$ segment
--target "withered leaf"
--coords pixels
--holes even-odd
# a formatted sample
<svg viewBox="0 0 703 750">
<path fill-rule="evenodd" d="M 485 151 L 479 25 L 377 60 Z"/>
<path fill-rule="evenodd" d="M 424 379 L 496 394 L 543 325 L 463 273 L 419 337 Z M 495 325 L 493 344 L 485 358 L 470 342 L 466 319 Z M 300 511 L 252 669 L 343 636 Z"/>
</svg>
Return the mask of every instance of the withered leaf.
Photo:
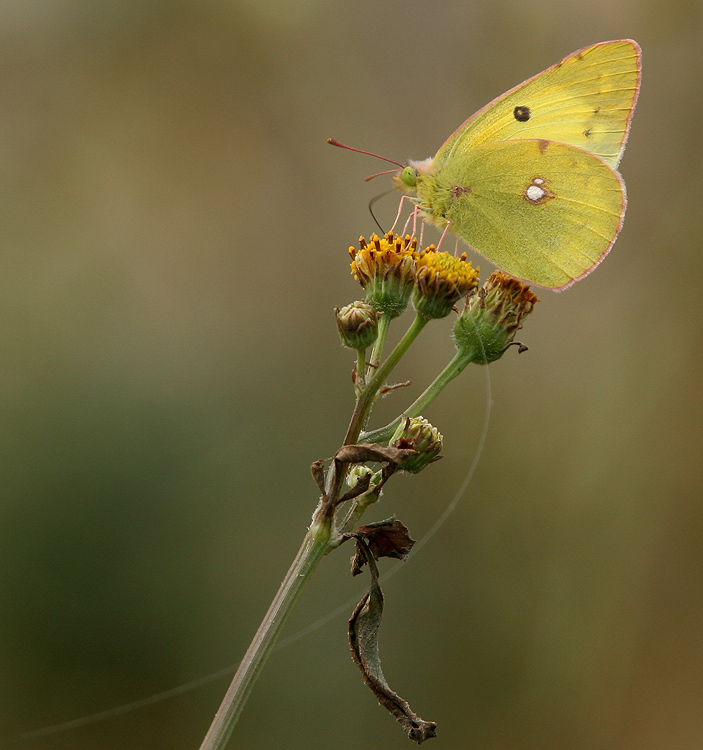
<svg viewBox="0 0 703 750">
<path fill-rule="evenodd" d="M 394 391 L 400 388 L 411 386 L 413 382 L 408 380 L 404 382 L 395 384 L 382 386 L 379 390 L 379 394 L 382 398 Z"/>
<path fill-rule="evenodd" d="M 335 455 L 335 461 L 345 463 L 361 463 L 369 461 L 391 463 L 396 465 L 402 462 L 407 456 L 416 455 L 417 450 L 405 448 L 401 449 L 374 443 L 368 444 L 361 444 L 347 445 L 342 447 Z"/>
<path fill-rule="evenodd" d="M 403 727 L 410 739 L 420 744 L 425 740 L 436 736 L 436 723 L 425 721 L 415 714 L 408 703 L 388 686 L 382 671 L 378 647 L 378 631 L 381 623 L 383 611 L 383 596 L 378 581 L 378 570 L 372 554 L 367 545 L 362 539 L 357 539 L 358 553 L 366 557 L 371 575 L 371 583 L 369 591 L 358 604 L 351 616 L 348 629 L 352 658 L 361 671 L 365 682 L 372 691 L 381 705 L 391 713 Z"/>
<path fill-rule="evenodd" d="M 410 536 L 408 528 L 395 517 L 359 527 L 350 535 L 364 538 L 374 559 L 377 560 L 381 557 L 388 557 L 406 560 L 415 542 Z M 358 548 L 352 560 L 352 576 L 360 573 L 366 559 Z"/>
<path fill-rule="evenodd" d="M 311 472 L 314 479 L 319 489 L 323 496 L 325 495 L 325 479 L 323 467 L 324 465 L 324 460 L 316 460 L 311 466 Z"/>
<path fill-rule="evenodd" d="M 352 488 L 337 501 L 337 504 L 341 504 L 351 499 L 353 499 L 366 492 L 369 488 L 371 480 L 371 474 L 367 474 L 360 477 L 354 487 Z"/>
</svg>

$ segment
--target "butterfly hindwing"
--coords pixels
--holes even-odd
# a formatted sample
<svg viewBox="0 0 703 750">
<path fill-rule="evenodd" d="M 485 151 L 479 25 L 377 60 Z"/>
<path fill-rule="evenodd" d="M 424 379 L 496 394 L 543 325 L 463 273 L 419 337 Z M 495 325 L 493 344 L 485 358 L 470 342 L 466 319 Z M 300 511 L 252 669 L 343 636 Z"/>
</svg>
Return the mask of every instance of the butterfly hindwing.
<svg viewBox="0 0 703 750">
<path fill-rule="evenodd" d="M 419 206 L 430 220 L 443 226 L 448 220 L 450 229 L 503 270 L 517 277 L 551 288 L 568 286 L 595 266 L 608 252 L 621 226 L 626 204 L 624 186 L 620 177 L 604 160 L 580 148 L 557 142 L 539 139 L 499 141 L 476 146 L 438 171 L 419 176 L 417 187 Z"/>
</svg>

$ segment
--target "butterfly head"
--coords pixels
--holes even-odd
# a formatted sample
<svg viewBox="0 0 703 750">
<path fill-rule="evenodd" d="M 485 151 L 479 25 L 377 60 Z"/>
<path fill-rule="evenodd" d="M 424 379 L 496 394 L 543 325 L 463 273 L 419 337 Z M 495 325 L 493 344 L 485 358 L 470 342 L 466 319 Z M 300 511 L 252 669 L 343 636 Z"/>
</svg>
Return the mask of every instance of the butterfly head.
<svg viewBox="0 0 703 750">
<path fill-rule="evenodd" d="M 433 172 L 433 158 L 417 161 L 413 160 L 408 162 L 403 168 L 395 173 L 393 178 L 395 185 L 406 192 L 413 193 L 417 191 L 418 185 L 424 176 Z"/>
<path fill-rule="evenodd" d="M 415 188 L 417 184 L 417 180 L 419 172 L 415 167 L 408 165 L 403 168 L 396 177 L 396 182 L 399 182 L 404 188 Z"/>
</svg>

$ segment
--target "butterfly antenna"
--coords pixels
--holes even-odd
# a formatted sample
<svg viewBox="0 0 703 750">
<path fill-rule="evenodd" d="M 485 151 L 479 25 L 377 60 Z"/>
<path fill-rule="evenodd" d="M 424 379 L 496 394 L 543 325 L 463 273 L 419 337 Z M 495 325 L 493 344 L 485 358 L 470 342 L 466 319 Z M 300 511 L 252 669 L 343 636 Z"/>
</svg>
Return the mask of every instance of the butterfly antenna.
<svg viewBox="0 0 703 750">
<path fill-rule="evenodd" d="M 364 181 L 367 182 L 379 176 L 383 176 L 384 175 L 397 173 L 397 170 L 386 170 L 388 171 L 384 171 L 377 173 L 373 174 L 364 178 Z"/>
<path fill-rule="evenodd" d="M 348 146 L 339 142 L 334 139 L 328 138 L 327 142 L 332 145 L 349 150 L 359 153 L 372 156 L 388 162 L 393 164 L 401 168 L 403 168 L 404 165 L 397 162 L 373 153 L 368 151 L 363 150 Z"/>
<path fill-rule="evenodd" d="M 384 197 L 395 190 L 395 188 L 391 188 L 391 189 L 383 192 L 377 195 L 370 200 L 368 205 L 369 211 L 374 221 L 383 235 L 385 235 L 385 231 L 381 225 L 373 211 L 373 205 L 380 199 Z"/>
</svg>

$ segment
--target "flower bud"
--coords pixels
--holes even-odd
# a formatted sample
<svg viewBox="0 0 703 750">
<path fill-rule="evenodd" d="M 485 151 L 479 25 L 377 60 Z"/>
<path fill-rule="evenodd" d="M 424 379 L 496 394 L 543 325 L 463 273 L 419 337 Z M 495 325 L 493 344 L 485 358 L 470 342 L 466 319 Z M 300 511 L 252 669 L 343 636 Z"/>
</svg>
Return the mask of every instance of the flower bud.
<svg viewBox="0 0 703 750">
<path fill-rule="evenodd" d="M 376 340 L 378 332 L 378 314 L 372 306 L 362 301 L 356 301 L 340 309 L 335 307 L 335 316 L 340 338 L 344 346 L 357 350 L 364 350 Z"/>
<path fill-rule="evenodd" d="M 418 473 L 430 463 L 438 459 L 443 443 L 442 435 L 423 417 L 408 418 L 402 420 L 390 441 L 391 446 L 401 448 L 412 448 L 418 451 L 417 455 L 407 457 L 399 464 L 398 469 L 414 474 Z"/>
<path fill-rule="evenodd" d="M 473 361 L 482 364 L 490 363 L 500 358 L 507 348 L 512 343 L 517 332 L 521 328 L 523 318 L 531 312 L 538 300 L 530 288 L 518 280 L 501 272 L 494 272 L 479 291 L 470 298 L 464 310 L 458 318 L 454 328 L 454 339 L 458 349 L 473 353 Z"/>
</svg>

